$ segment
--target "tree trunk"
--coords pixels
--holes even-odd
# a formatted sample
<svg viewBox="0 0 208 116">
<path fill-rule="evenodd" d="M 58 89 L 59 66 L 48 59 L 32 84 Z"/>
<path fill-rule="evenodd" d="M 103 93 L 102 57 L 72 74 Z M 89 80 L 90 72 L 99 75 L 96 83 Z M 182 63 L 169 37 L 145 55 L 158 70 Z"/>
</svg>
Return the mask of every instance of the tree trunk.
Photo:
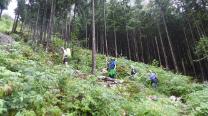
<svg viewBox="0 0 208 116">
<path fill-rule="evenodd" d="M 18 13 L 15 17 L 14 23 L 13 24 L 12 33 L 15 33 L 16 31 L 17 26 L 18 26 L 19 15 Z"/>
<path fill-rule="evenodd" d="M 3 10 L 1 8 L 0 11 L 0 18 L 1 20 Z"/>
<path fill-rule="evenodd" d="M 201 27 L 203 34 L 203 36 L 207 36 L 207 34 L 203 25 Z"/>
<path fill-rule="evenodd" d="M 86 25 L 86 30 L 85 34 L 86 38 L 86 48 L 88 48 L 88 32 L 87 21 L 86 23 L 85 27 Z"/>
<path fill-rule="evenodd" d="M 115 22 L 113 25 L 114 39 L 114 44 L 115 52 L 114 50 L 115 54 L 116 59 L 117 57 L 117 52 L 118 54 L 117 49 L 117 38 L 116 31 Z M 115 19 L 114 12 L 113 13 L 113 19 Z"/>
<path fill-rule="evenodd" d="M 145 37 L 147 49 L 148 50 L 147 55 L 147 63 L 152 63 L 151 57 L 150 44 L 150 43 L 147 37 Z"/>
<path fill-rule="evenodd" d="M 155 47 L 155 40 L 153 36 L 153 40 L 151 37 L 150 40 L 151 38 L 151 42 L 153 49 L 152 49 L 154 53 L 153 59 L 154 57 L 154 59 L 157 58 L 157 47 Z"/>
<path fill-rule="evenodd" d="M 41 26 L 40 38 L 40 42 L 39 43 L 43 44 L 45 40 L 45 31 L 47 27 L 46 26 L 46 8 L 45 9 L 44 7 L 43 18 Z M 47 0 L 45 1 L 43 6 L 45 6 L 47 4 Z"/>
<path fill-rule="evenodd" d="M 43 36 L 43 25 L 41 25 L 40 30 L 40 35 L 38 44 L 41 44 Z"/>
<path fill-rule="evenodd" d="M 23 28 L 24 22 L 21 22 L 20 32 L 22 33 L 23 32 Z"/>
<path fill-rule="evenodd" d="M 95 33 L 95 11 L 94 0 L 92 0 L 92 74 L 96 74 L 96 47 L 95 44 L 96 46 Z"/>
<path fill-rule="evenodd" d="M 65 39 L 64 43 L 64 47 L 68 46 L 67 45 L 67 42 L 69 38 L 68 35 L 67 31 L 68 33 L 68 26 L 67 28 L 68 22 L 68 17 L 66 16 L 65 22 L 65 26 L 64 37 L 64 41 Z"/>
<path fill-rule="evenodd" d="M 36 38 L 35 39 L 36 33 L 38 30 L 38 25 L 39 15 L 40 7 L 38 7 L 38 13 L 36 19 L 35 27 L 32 39 L 33 39 L 34 42 Z"/>
<path fill-rule="evenodd" d="M 20 32 L 24 32 L 24 31 L 27 26 L 26 25 L 26 21 L 28 17 L 27 16 L 27 12 L 24 16 L 24 21 L 23 19 L 21 27 Z"/>
<path fill-rule="evenodd" d="M 158 23 L 157 24 L 158 31 L 159 33 L 159 38 L 161 39 L 159 39 L 162 46 L 162 49 L 164 56 L 166 68 L 169 69 L 168 61 L 166 51 L 164 46 L 162 37 L 160 27 Z"/>
<path fill-rule="evenodd" d="M 128 54 L 130 61 L 131 59 L 131 52 L 130 45 L 129 34 L 126 26 L 126 35 L 128 48 Z"/>
<path fill-rule="evenodd" d="M 143 47 L 142 36 L 141 29 L 139 30 L 140 34 L 140 38 L 139 36 L 140 42 L 140 44 L 142 56 L 141 55 L 142 59 L 141 57 L 142 62 L 144 62 L 144 56 Z"/>
<path fill-rule="evenodd" d="M 104 35 L 103 30 L 100 34 L 100 39 L 101 43 L 100 47 L 101 45 L 101 53 L 104 54 L 105 54 L 105 47 L 104 43 L 105 39 L 104 41 Z"/>
<path fill-rule="evenodd" d="M 35 39 L 34 35 L 36 30 L 34 29 L 36 28 L 32 28 L 35 27 L 35 25 L 32 25 L 34 26 L 30 29 L 32 29 L 31 33 L 32 31 L 30 39 L 31 37 L 32 40 L 32 46 L 34 44 L 35 40 Z"/>
<path fill-rule="evenodd" d="M 158 43 L 157 37 L 155 37 L 156 46 L 157 48 L 158 56 L 160 63 L 160 67 L 162 64 L 162 63 L 160 55 L 160 51 Z"/>
<path fill-rule="evenodd" d="M 190 32 L 191 32 L 192 39 L 195 43 L 196 39 L 194 37 L 194 36 L 191 24 L 190 25 L 189 19 L 187 19 L 189 27 Z M 205 78 L 204 73 L 202 66 L 201 61 L 199 61 L 199 65 L 201 73 L 202 78 L 204 79 Z M 199 58 L 198 54 L 197 57 L 198 58 Z"/>
<path fill-rule="evenodd" d="M 54 0 L 51 0 L 51 7 L 50 16 L 48 30 L 48 34 L 46 47 L 46 51 L 48 51 L 50 41 L 51 41 L 53 29 L 53 23 L 54 9 Z"/>
<path fill-rule="evenodd" d="M 196 72 L 195 67 L 193 61 L 192 54 L 191 56 L 191 51 L 187 37 L 186 31 L 185 28 L 183 29 L 185 38 L 186 44 L 188 48 L 188 57 L 190 62 L 195 75 L 196 77 Z"/>
<path fill-rule="evenodd" d="M 186 68 L 184 63 L 184 59 L 182 59 L 182 63 L 183 71 L 186 76 L 187 72 L 186 74 Z"/>
<path fill-rule="evenodd" d="M 115 57 L 117 58 L 118 53 L 117 50 L 117 37 L 115 28 L 115 24 L 114 26 L 114 40 L 115 52 Z"/>
<path fill-rule="evenodd" d="M 67 46 L 71 45 L 70 44 L 71 38 L 71 24 L 72 20 L 69 20 L 69 22 L 67 26 L 67 33 L 66 33 L 68 38 L 67 41 Z"/>
<path fill-rule="evenodd" d="M 195 25 L 199 36 L 199 38 L 203 37 L 203 35 L 199 29 L 199 27 L 196 23 Z"/>
<path fill-rule="evenodd" d="M 68 33 L 67 31 L 68 35 L 68 38 L 69 36 L 67 43 L 68 46 L 70 46 L 70 41 L 72 41 L 71 34 L 71 33 L 75 27 L 75 30 L 77 28 L 76 25 L 77 27 L 76 23 L 72 29 L 71 27 L 72 21 L 73 23 L 76 19 L 75 20 L 77 11 L 77 5 L 79 1 L 75 1 L 74 7 L 71 7 L 71 9 L 69 13 L 73 12 L 73 16 L 70 16 L 68 27 Z M 79 41 L 78 42 L 79 44 Z M 81 45 L 81 44 L 80 43 L 80 45 Z"/>
<path fill-rule="evenodd" d="M 135 57 L 136 61 L 139 61 L 138 56 L 138 43 L 136 39 L 136 33 L 134 28 L 133 33 L 133 37 L 135 50 L 136 54 L 135 52 Z"/>
<path fill-rule="evenodd" d="M 96 40 L 97 38 L 96 45 L 96 52 L 98 53 L 100 48 L 99 43 L 100 38 L 98 38 L 98 34 L 99 36 L 98 31 L 98 26 L 94 27 L 96 28 Z"/>
<path fill-rule="evenodd" d="M 30 33 L 29 38 L 32 38 L 32 33 L 34 33 L 33 24 L 31 24 L 30 27 Z"/>
<path fill-rule="evenodd" d="M 190 30 L 193 42 L 197 41 L 196 40 L 193 33 L 192 27 L 190 23 L 189 19 L 187 19 L 188 23 L 189 29 Z"/>
<path fill-rule="evenodd" d="M 48 36 L 47 32 L 48 28 L 48 24 L 46 24 L 44 32 L 44 38 L 43 43 L 46 45 L 43 47 L 46 47 L 47 41 L 47 36 Z"/>
<path fill-rule="evenodd" d="M 108 45 L 107 34 L 107 30 L 106 17 L 106 3 L 105 2 L 107 1 L 103 0 L 103 5 L 104 9 L 103 7 L 104 19 L 104 35 L 105 47 L 106 61 L 106 67 L 108 67 L 108 61 L 107 63 L 108 57 Z"/>
<path fill-rule="evenodd" d="M 170 47 L 172 57 L 174 65 L 175 68 L 178 73 L 179 71 L 179 70 L 176 59 L 173 49 L 172 42 L 170 38 L 169 33 L 167 27 L 167 25 L 164 14 L 164 10 L 163 12 L 161 8 L 161 13 L 163 22 L 167 36 L 169 45 Z"/>
</svg>

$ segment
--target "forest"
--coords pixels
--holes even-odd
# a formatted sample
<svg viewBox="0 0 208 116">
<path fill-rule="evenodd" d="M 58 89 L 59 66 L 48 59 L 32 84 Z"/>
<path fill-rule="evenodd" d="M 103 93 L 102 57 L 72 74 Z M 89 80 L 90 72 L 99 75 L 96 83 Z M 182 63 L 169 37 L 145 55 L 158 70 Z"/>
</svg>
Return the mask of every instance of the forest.
<svg viewBox="0 0 208 116">
<path fill-rule="evenodd" d="M 93 46 L 92 41 L 93 36 L 95 40 L 96 52 L 106 54 L 106 56 L 125 57 L 131 60 L 150 64 L 154 61 L 157 61 L 159 66 L 163 67 L 169 70 L 187 75 L 191 75 L 200 80 L 207 80 L 208 71 L 207 56 L 207 47 L 200 49 L 202 47 L 196 47 L 196 43 L 200 40 L 207 40 L 207 35 L 208 31 L 207 29 L 208 23 L 207 0 L 149 0 L 145 1 L 141 0 L 98 0 L 94 1 L 94 14 L 92 11 L 92 0 L 53 0 L 49 1 L 35 0 L 18 0 L 18 7 L 16 10 L 16 17 L 12 32 L 15 32 L 19 22 L 21 28 L 21 32 L 29 31 L 28 32 L 32 41 L 37 44 L 42 44 L 47 48 L 49 48 L 52 38 L 55 37 L 65 40 L 65 46 L 69 46 L 73 44 L 73 41 L 80 46 L 84 48 L 92 49 Z M 92 19 L 94 15 L 95 36 L 92 32 Z"/>
<path fill-rule="evenodd" d="M 207 84 L 208 78 L 208 0 L 17 0 L 17 6 L 14 19 L 6 15 L 1 15 L 12 0 L 0 0 L 0 115 L 11 116 L 55 116 L 98 115 L 145 116 L 204 116 L 208 115 L 208 88 Z M 107 75 L 103 71 L 107 65 L 107 60 L 114 57 L 118 63 L 116 67 L 117 74 L 116 77 L 117 83 L 109 83 L 105 81 L 101 81 L 100 78 Z M 72 52 L 72 56 L 69 60 L 69 66 L 63 66 L 61 58 L 61 47 L 71 48 Z M 148 77 L 150 71 L 154 71 L 158 75 L 159 83 L 156 89 L 152 88 Z M 134 80 L 129 79 L 132 66 L 137 69 L 138 73 Z M 9 41 L 5 43 L 5 38 Z"/>
</svg>

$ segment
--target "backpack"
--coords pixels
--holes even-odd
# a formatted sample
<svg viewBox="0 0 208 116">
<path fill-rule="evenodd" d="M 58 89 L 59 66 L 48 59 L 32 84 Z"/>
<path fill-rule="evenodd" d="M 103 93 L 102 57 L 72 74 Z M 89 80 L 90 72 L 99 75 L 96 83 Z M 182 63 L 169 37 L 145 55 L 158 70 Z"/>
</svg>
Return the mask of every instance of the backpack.
<svg viewBox="0 0 208 116">
<path fill-rule="evenodd" d="M 69 59 L 71 56 L 71 49 L 69 48 L 66 49 L 66 54 Z"/>
<path fill-rule="evenodd" d="M 110 62 L 108 66 L 108 69 L 114 69 L 116 65 L 116 61 L 114 60 Z"/>
<path fill-rule="evenodd" d="M 135 75 L 137 73 L 136 69 L 132 68 L 131 71 L 131 75 Z"/>
<path fill-rule="evenodd" d="M 159 82 L 158 81 L 157 77 L 155 73 L 151 73 L 150 76 L 150 80 L 155 83 Z"/>
</svg>

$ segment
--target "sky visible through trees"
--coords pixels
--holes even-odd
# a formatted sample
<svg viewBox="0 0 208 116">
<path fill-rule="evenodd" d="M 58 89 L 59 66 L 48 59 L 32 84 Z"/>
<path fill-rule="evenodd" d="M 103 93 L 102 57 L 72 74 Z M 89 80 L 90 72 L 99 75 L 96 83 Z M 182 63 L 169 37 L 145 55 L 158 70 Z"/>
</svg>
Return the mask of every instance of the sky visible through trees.
<svg viewBox="0 0 208 116">
<path fill-rule="evenodd" d="M 6 14 L 12 17 L 13 19 L 15 16 L 15 11 L 14 11 L 17 6 L 17 1 L 16 0 L 12 0 L 9 5 L 7 10 L 3 11 L 3 14 Z"/>
<path fill-rule="evenodd" d="M 17 6 L 17 0 L 11 0 L 10 5 L 9 3 L 8 9 L 3 12 L 3 14 L 6 14 L 12 17 L 13 19 L 15 16 L 15 15 L 14 11 Z M 144 0 L 144 4 L 147 4 L 149 1 L 150 0 Z M 136 0 L 131 0 L 131 4 L 134 5 L 134 1 Z M 108 0 L 108 1 L 109 1 L 110 0 Z"/>
</svg>

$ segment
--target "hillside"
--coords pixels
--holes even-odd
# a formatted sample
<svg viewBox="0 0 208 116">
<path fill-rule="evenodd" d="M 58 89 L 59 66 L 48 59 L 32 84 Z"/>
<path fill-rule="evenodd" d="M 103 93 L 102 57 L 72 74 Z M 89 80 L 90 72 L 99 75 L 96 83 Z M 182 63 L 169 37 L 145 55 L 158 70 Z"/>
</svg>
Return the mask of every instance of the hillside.
<svg viewBox="0 0 208 116">
<path fill-rule="evenodd" d="M 26 43 L 22 42 L 28 39 L 27 36 L 22 36 L 15 34 L 9 36 L 1 34 L 1 40 L 8 40 L 11 36 L 17 41 L 11 44 L 5 45 L 5 43 L 1 43 L 0 48 L 0 115 L 7 116 L 42 116 L 40 115 L 53 116 L 90 115 L 120 115 L 125 116 L 129 115 L 150 116 L 166 116 L 191 115 L 204 116 L 208 115 L 208 88 L 207 84 L 202 84 L 194 82 L 191 77 L 184 76 L 179 74 L 175 74 L 171 72 L 158 67 L 156 62 L 151 65 L 135 62 L 122 58 L 118 58 L 118 63 L 117 67 L 118 75 L 117 74 L 118 83 L 116 84 L 100 80 L 100 78 L 106 75 L 103 71 L 106 65 L 106 57 L 102 54 L 97 55 L 97 75 L 90 75 L 91 67 L 91 51 L 74 46 L 72 50 L 73 54 L 68 66 L 62 65 L 61 61 L 59 48 L 63 43 L 62 41 L 55 39 L 52 42 L 55 47 L 53 53 L 46 53 L 44 49 L 40 46 L 36 46 L 29 41 Z M 148 80 L 148 71 L 151 70 L 157 73 L 159 80 L 159 85 L 157 89 L 152 89 Z M 4 17 L 0 22 L 0 32 L 6 32 L 10 31 L 12 25 L 10 20 Z M 138 74 L 134 80 L 129 79 L 130 69 L 132 65 L 138 70 Z M 180 97 L 182 98 L 179 100 L 172 100 L 173 96 Z"/>
<path fill-rule="evenodd" d="M 194 83 L 190 80 L 191 78 L 173 73 L 154 66 L 147 65 L 140 63 L 129 61 L 119 57 L 117 67 L 119 80 L 123 80 L 122 83 L 111 87 L 105 86 L 105 82 L 98 80 L 101 75 L 101 69 L 105 68 L 105 56 L 101 55 L 97 55 L 97 70 L 98 72 L 96 76 L 90 75 L 91 63 L 91 52 L 77 47 L 73 49 L 73 56 L 70 60 L 68 68 L 60 63 L 58 53 L 46 53 L 41 48 L 33 50 L 29 45 L 22 42 L 17 42 L 12 45 L 0 45 L 0 75 L 1 87 L 0 94 L 1 98 L 0 113 L 3 115 L 7 115 L 11 116 L 15 115 L 20 116 L 24 115 L 26 116 L 45 115 L 50 116 L 73 115 L 151 115 L 158 116 L 165 115 L 163 116 L 190 115 L 207 115 L 208 111 L 208 107 L 207 105 L 208 101 L 207 97 L 208 89 L 206 85 Z M 152 70 L 156 72 L 159 78 L 159 87 L 155 90 L 151 88 L 147 81 L 148 75 L 148 70 Z M 135 80 L 129 80 L 130 66 L 133 65 L 139 72 L 139 73 Z M 173 95 L 183 98 L 179 101 L 173 101 L 169 98 L 172 94 Z M 156 96 L 156 101 L 149 98 Z"/>
</svg>

